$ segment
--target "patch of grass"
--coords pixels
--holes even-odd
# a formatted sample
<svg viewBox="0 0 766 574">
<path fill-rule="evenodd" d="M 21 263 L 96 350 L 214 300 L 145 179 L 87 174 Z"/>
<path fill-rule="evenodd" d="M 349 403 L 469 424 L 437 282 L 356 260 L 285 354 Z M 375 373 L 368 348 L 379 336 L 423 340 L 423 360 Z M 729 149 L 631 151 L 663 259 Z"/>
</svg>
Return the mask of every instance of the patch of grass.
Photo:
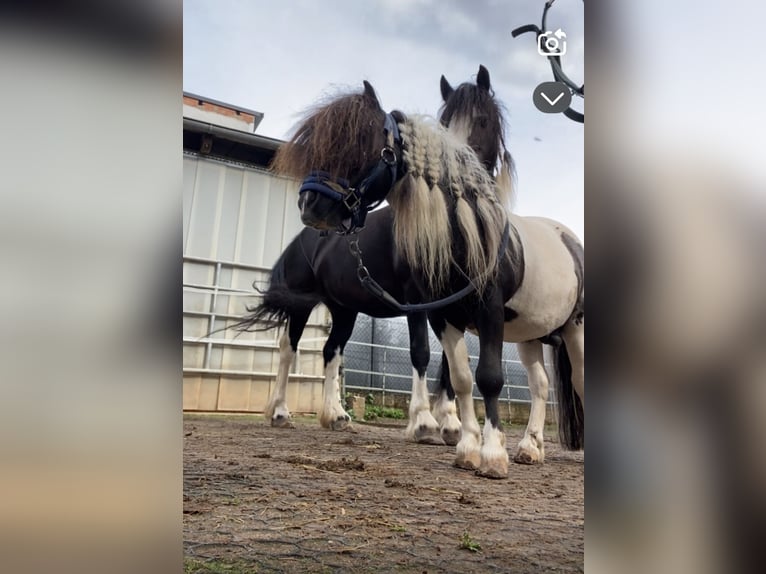
<svg viewBox="0 0 766 574">
<path fill-rule="evenodd" d="M 395 524 L 390 526 L 390 530 L 394 532 L 406 532 L 406 528 L 402 525 L 397 525 Z"/>
<path fill-rule="evenodd" d="M 378 406 L 374 404 L 375 398 L 373 394 L 369 393 L 365 398 L 365 408 L 364 421 L 371 421 L 380 418 L 394 419 L 401 420 L 406 418 L 405 412 L 401 409 L 393 407 Z M 351 402 L 353 395 L 347 392 L 344 397 L 347 411 L 353 420 L 357 420 L 352 408 Z"/>
<path fill-rule="evenodd" d="M 481 545 L 475 540 L 471 536 L 468 531 L 464 531 L 460 543 L 460 548 L 465 549 L 471 552 L 478 553 L 482 551 Z"/>
<path fill-rule="evenodd" d="M 367 404 L 365 407 L 365 413 L 364 420 L 374 420 L 378 418 L 399 419 L 405 419 L 405 412 L 401 409 L 390 407 L 383 407 Z"/>
</svg>

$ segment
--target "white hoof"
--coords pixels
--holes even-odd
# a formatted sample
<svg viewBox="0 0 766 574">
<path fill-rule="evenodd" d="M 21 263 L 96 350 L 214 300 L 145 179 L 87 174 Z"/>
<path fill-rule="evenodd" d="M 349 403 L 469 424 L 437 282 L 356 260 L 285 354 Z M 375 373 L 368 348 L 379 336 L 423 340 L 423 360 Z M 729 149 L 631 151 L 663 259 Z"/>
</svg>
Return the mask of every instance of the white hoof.
<svg viewBox="0 0 766 574">
<path fill-rule="evenodd" d="M 442 439 L 437 422 L 428 410 L 423 410 L 416 414 L 414 419 L 411 418 L 405 431 L 405 437 L 409 440 L 422 444 L 439 445 L 444 445 L 445 443 Z"/>
<path fill-rule="evenodd" d="M 289 415 L 287 417 L 281 414 L 275 414 L 271 419 L 271 426 L 277 428 L 295 428 L 295 425 L 290 418 Z"/>
<path fill-rule="evenodd" d="M 284 404 L 273 406 L 270 405 L 267 409 L 265 414 L 270 420 L 271 426 L 277 428 L 296 428 L 291 419 L 291 413 Z"/>
<path fill-rule="evenodd" d="M 327 414 L 323 413 L 320 416 L 320 423 L 322 427 L 336 431 L 344 430 L 348 427 L 352 417 L 341 408 L 334 408 Z"/>
<path fill-rule="evenodd" d="M 538 440 L 538 434 L 533 433 L 531 435 L 526 433 L 524 437 L 520 442 L 516 454 L 513 459 L 515 463 L 529 465 L 543 463 L 545 455 L 544 450 L 544 443 L 541 436 Z"/>
<path fill-rule="evenodd" d="M 466 440 L 465 437 L 457 444 L 456 455 L 454 465 L 460 468 L 471 470 L 477 470 L 481 463 L 481 447 L 475 439 L 470 439 Z"/>
<path fill-rule="evenodd" d="M 481 451 L 481 460 L 480 465 L 477 471 L 477 475 L 484 477 L 496 479 L 503 479 L 508 477 L 509 458 L 505 445 L 505 434 L 501 431 L 492 427 L 487 420 L 484 432 L 484 441 Z"/>
<path fill-rule="evenodd" d="M 453 415 L 444 420 L 441 426 L 441 437 L 447 445 L 454 446 L 458 444 L 461 438 L 461 430 L 462 426 L 458 418 Z"/>
<path fill-rule="evenodd" d="M 535 447 L 531 447 L 523 448 L 520 446 L 513 460 L 516 463 L 529 465 L 544 463 L 544 451 Z"/>
<path fill-rule="evenodd" d="M 498 457 L 490 459 L 482 459 L 479 467 L 475 473 L 479 476 L 495 479 L 504 479 L 508 477 L 508 468 L 509 466 L 507 452 L 505 457 Z"/>
</svg>

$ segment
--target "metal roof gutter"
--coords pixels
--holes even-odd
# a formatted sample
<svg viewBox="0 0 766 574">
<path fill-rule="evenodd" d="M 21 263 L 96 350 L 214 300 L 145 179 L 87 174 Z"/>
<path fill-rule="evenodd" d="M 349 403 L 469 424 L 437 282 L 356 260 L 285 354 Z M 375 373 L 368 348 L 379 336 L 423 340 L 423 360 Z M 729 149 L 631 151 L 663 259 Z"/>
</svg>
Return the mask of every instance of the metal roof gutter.
<svg viewBox="0 0 766 574">
<path fill-rule="evenodd" d="M 210 134 L 220 138 L 252 146 L 260 149 L 277 150 L 284 142 L 280 140 L 250 133 L 205 122 L 184 117 L 183 120 L 183 129 L 193 132 Z"/>
</svg>

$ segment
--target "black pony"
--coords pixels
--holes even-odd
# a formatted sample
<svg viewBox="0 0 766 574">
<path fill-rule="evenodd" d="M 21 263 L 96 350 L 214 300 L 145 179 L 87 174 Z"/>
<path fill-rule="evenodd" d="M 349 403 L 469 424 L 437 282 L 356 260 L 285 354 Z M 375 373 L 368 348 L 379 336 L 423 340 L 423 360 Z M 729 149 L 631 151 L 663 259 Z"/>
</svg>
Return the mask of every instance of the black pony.
<svg viewBox="0 0 766 574">
<path fill-rule="evenodd" d="M 322 234 L 307 226 L 293 239 L 272 268 L 270 283 L 261 303 L 253 309 L 239 325 L 242 330 L 288 325 L 280 341 L 280 362 L 275 386 L 266 409 L 266 416 L 270 418 L 272 426 L 291 427 L 290 413 L 286 403 L 286 391 L 289 369 L 309 315 L 317 304 L 324 303 L 332 315 L 332 328 L 323 350 L 325 369 L 324 400 L 319 416 L 322 426 L 338 430 L 346 427 L 350 419 L 341 403 L 337 380 L 339 361 L 360 312 L 379 319 L 403 315 L 364 290 L 357 279 L 357 261 L 350 253 L 348 241 L 334 234 Z M 425 372 L 430 358 L 425 312 L 407 314 L 413 370 L 413 383 L 406 437 L 421 443 L 457 445 L 460 435 L 460 422 L 457 417 L 454 392 L 449 381 L 449 369 L 443 369 L 439 394 L 431 415 Z M 398 265 L 391 256 L 393 241 L 393 222 L 390 206 L 368 214 L 364 229 L 358 233 L 359 246 L 371 275 L 397 300 L 404 301 L 418 296 L 408 286 L 410 274 L 404 266 Z M 480 153 L 479 157 L 490 172 L 500 149 L 504 150 L 502 114 L 494 98 L 472 102 L 482 108 L 482 118 L 470 129 L 472 143 Z M 483 78 L 481 66 L 478 81 Z"/>
</svg>

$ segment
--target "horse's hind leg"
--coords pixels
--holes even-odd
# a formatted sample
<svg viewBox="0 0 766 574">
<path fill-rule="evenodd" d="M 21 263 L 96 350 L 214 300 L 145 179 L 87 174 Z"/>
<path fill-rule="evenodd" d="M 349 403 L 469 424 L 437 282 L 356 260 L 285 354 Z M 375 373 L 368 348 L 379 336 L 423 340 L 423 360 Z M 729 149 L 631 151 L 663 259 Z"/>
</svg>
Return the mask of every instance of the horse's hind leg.
<svg viewBox="0 0 766 574">
<path fill-rule="evenodd" d="M 271 427 L 294 428 L 286 401 L 286 391 L 290 368 L 296 353 L 298 344 L 312 309 L 292 313 L 289 318 L 285 329 L 279 341 L 279 364 L 275 387 L 272 392 L 264 414 L 271 422 Z"/>
<path fill-rule="evenodd" d="M 520 360 L 527 372 L 528 384 L 531 398 L 530 415 L 524 436 L 520 442 L 514 459 L 516 463 L 526 464 L 543 463 L 545 454 L 543 433 L 546 411 L 546 404 L 548 397 L 549 381 L 544 364 L 543 344 L 536 340 L 517 344 Z"/>
<path fill-rule="evenodd" d="M 406 437 L 419 443 L 441 445 L 445 444 L 440 435 L 438 423 L 431 414 L 426 375 L 426 371 L 430 356 L 427 328 L 426 313 L 411 313 L 407 316 L 410 338 L 410 351 L 413 368 L 413 383 L 409 411 L 409 422 L 405 432 Z"/>
<path fill-rule="evenodd" d="M 350 417 L 343 407 L 341 401 L 338 376 L 344 348 L 353 331 L 357 313 L 339 308 L 330 309 L 332 316 L 332 329 L 323 349 L 325 372 L 325 377 L 323 389 L 323 403 L 319 418 L 322 427 L 334 430 L 343 430 L 349 425 Z"/>
<path fill-rule="evenodd" d="M 461 423 L 457 415 L 457 411 L 455 397 L 455 392 L 451 383 L 449 364 L 447 360 L 446 355 L 442 352 L 442 360 L 438 385 L 437 397 L 433 407 L 433 414 L 441 428 L 441 437 L 447 445 L 456 446 L 460 440 L 461 428 Z"/>
</svg>

